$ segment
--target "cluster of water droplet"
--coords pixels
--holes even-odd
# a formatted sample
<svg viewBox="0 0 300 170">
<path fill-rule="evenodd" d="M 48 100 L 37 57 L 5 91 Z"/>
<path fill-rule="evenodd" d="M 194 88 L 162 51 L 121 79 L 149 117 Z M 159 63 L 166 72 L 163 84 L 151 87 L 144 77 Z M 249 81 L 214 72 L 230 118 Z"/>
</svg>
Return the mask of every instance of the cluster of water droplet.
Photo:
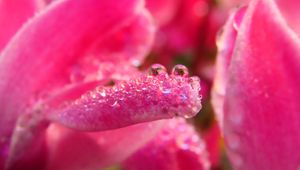
<svg viewBox="0 0 300 170">
<path fill-rule="evenodd" d="M 84 129 L 93 129 L 97 130 L 102 129 L 119 127 L 129 125 L 135 123 L 172 117 L 176 115 L 182 116 L 188 118 L 193 116 L 198 113 L 201 108 L 201 95 L 199 94 L 200 86 L 199 78 L 195 77 L 188 77 L 188 69 L 182 65 L 178 65 L 174 67 L 170 76 L 162 65 L 156 64 L 149 69 L 149 73 L 130 80 L 125 82 L 121 82 L 112 87 L 97 87 L 96 89 L 85 94 L 79 99 L 74 102 L 67 108 L 59 112 L 60 117 L 59 119 L 69 126 Z"/>
<path fill-rule="evenodd" d="M 170 100 L 187 101 L 192 101 L 189 99 L 194 99 L 195 103 L 191 103 L 184 106 L 187 107 L 191 110 L 189 111 L 185 111 L 178 109 L 181 108 L 174 105 L 175 106 L 174 108 L 170 107 L 170 111 L 174 110 L 174 114 L 177 115 L 183 116 L 187 118 L 194 116 L 194 115 L 200 111 L 201 107 L 201 96 L 199 93 L 200 89 L 200 80 L 198 77 L 194 76 L 189 78 L 189 72 L 187 68 L 183 65 L 178 65 L 174 66 L 171 72 L 171 74 L 169 77 L 165 67 L 159 64 L 153 64 L 149 70 L 149 74 L 153 76 L 167 76 L 173 85 L 177 84 L 177 88 L 176 86 L 171 87 L 171 86 L 166 85 L 168 84 L 166 83 L 160 87 L 161 90 L 163 94 L 167 94 L 172 93 L 172 88 L 173 88 L 173 93 L 179 95 L 175 98 L 174 98 Z M 185 85 L 189 85 L 190 89 L 185 86 Z"/>
</svg>

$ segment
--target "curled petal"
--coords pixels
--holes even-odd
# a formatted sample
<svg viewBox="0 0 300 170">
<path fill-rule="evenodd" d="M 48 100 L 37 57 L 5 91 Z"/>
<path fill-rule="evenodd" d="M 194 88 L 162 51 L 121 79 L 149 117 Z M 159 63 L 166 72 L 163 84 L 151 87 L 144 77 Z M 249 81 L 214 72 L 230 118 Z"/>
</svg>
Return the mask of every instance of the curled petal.
<svg viewBox="0 0 300 170">
<path fill-rule="evenodd" d="M 44 4 L 42 0 L 1 0 L 0 5 L 0 23 L 1 27 L 0 36 L 0 51 L 3 51 L 2 50 L 7 43 L 14 35 L 25 22 L 44 6 Z"/>
<path fill-rule="evenodd" d="M 209 163 L 204 143 L 200 137 L 198 136 L 193 127 L 186 123 L 186 121 L 182 119 L 173 119 L 167 121 L 164 126 L 163 130 L 152 139 L 148 144 L 139 150 L 126 160 L 123 164 L 124 170 L 137 170 L 141 169 L 148 170 L 183 170 L 187 169 L 192 170 L 209 170 Z"/>
<path fill-rule="evenodd" d="M 5 163 L 5 170 L 31 169 L 43 169 L 45 165 L 47 151 L 45 143 L 45 131 L 49 123 L 45 120 L 38 114 L 24 114 L 19 117 L 12 137 L 9 151 L 9 155 L 7 155 L 7 159 Z"/>
<path fill-rule="evenodd" d="M 229 156 L 235 169 L 251 170 L 256 169 L 270 169 L 274 170 L 289 169 L 295 169 L 299 168 L 300 156 L 298 151 L 300 150 L 300 134 L 299 130 L 300 122 L 299 114 L 300 110 L 300 105 L 299 101 L 300 93 L 299 89 L 300 77 L 300 40 L 296 33 L 288 26 L 286 21 L 281 14 L 274 1 L 268 0 L 257 0 L 251 2 L 240 26 L 231 62 L 228 71 L 224 108 L 224 132 L 226 144 L 228 147 Z"/>
<path fill-rule="evenodd" d="M 217 40 L 218 53 L 216 66 L 216 70 L 212 92 L 212 104 L 214 105 L 214 109 L 217 115 L 218 120 L 220 124 L 220 127 L 223 127 L 223 111 L 224 99 L 226 91 L 227 80 L 228 74 L 228 70 L 232 57 L 236 41 L 237 32 L 240 26 L 240 23 L 244 15 L 247 8 L 243 7 L 235 11 L 229 16 L 228 20 L 222 29 L 219 33 Z"/>
<path fill-rule="evenodd" d="M 79 99 L 63 105 L 55 109 L 50 107 L 48 111 L 46 106 L 46 113 L 48 113 L 47 117 L 51 120 L 75 129 L 93 131 L 117 128 L 137 123 L 159 119 L 170 118 L 176 115 L 187 117 L 194 116 L 201 108 L 201 97 L 199 93 L 200 87 L 199 77 L 187 77 L 183 75 L 168 75 L 165 71 L 153 66 L 158 70 L 150 75 L 142 75 L 136 79 L 132 79 L 126 82 L 122 82 L 112 87 L 99 87 L 82 95 Z"/>
</svg>

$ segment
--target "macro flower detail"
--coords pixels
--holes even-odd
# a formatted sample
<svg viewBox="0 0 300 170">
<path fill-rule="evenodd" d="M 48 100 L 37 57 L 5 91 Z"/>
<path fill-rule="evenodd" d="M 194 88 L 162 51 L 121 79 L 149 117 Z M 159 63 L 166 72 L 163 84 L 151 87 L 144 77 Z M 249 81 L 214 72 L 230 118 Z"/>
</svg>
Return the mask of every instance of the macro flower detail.
<svg viewBox="0 0 300 170">
<path fill-rule="evenodd" d="M 248 7 L 244 7 L 233 13 L 224 28 L 223 34 L 219 40 L 219 54 L 216 81 L 214 92 L 213 91 L 215 108 L 219 115 L 224 135 L 229 157 L 235 169 L 251 170 L 256 169 L 271 169 L 275 170 L 288 169 L 290 170 L 299 168 L 300 158 L 299 151 L 300 137 L 299 128 L 300 124 L 299 113 L 300 109 L 299 100 L 300 92 L 298 86 L 300 79 L 300 61 L 299 54 L 300 50 L 299 31 L 299 26 L 298 22 L 294 22 L 300 13 L 295 13 L 292 6 L 297 6 L 298 1 L 288 1 L 254 0 L 249 3 Z"/>
<path fill-rule="evenodd" d="M 151 16 L 145 8 L 143 0 L 122 0 L 117 3 L 105 0 L 75 1 L 69 0 L 53 1 L 48 4 L 37 1 L 25 1 L 40 7 L 34 9 L 35 14 L 28 21 L 24 20 L 17 32 L 7 41 L 0 57 L 0 110 L 1 114 L 0 127 L 0 169 L 10 170 L 17 169 L 44 169 L 48 170 L 57 169 L 103 169 L 113 165 L 119 164 L 150 141 L 156 141 L 156 136 L 162 129 L 164 124 L 175 120 L 153 121 L 161 119 L 168 119 L 178 116 L 189 118 L 198 113 L 201 108 L 200 79 L 195 76 L 190 77 L 187 68 L 182 65 L 176 65 L 169 75 L 163 66 L 156 64 L 152 66 L 148 72 L 139 71 L 136 67 L 141 64 L 152 45 L 155 29 Z M 192 159 L 202 165 L 202 152 L 197 152 Z M 197 141 L 201 142 L 201 138 L 197 136 Z M 203 143 L 202 148 L 204 154 L 205 147 Z M 185 120 L 180 120 L 188 125 Z M 170 141 L 177 139 L 173 137 Z"/>
<path fill-rule="evenodd" d="M 293 0 L 117 0 L 0 0 L 0 155 L 0 170 L 211 170 L 300 170 L 300 133 L 299 129 L 300 95 L 300 22 L 299 1 Z"/>
<path fill-rule="evenodd" d="M 121 127 L 136 123 L 166 118 L 171 118 L 177 115 L 185 117 L 191 117 L 198 113 L 201 109 L 200 82 L 198 77 L 183 77 L 187 75 L 177 75 L 178 69 L 174 69 L 174 73 L 169 76 L 164 70 L 164 68 L 159 68 L 154 64 L 155 69 L 161 69 L 158 75 L 142 75 L 136 79 L 132 79 L 126 82 L 121 82 L 111 88 L 99 87 L 82 95 L 80 99 L 78 99 L 64 107 L 52 110 L 47 110 L 49 117 L 52 121 L 58 122 L 66 126 L 74 129 L 94 131 L 95 130 L 103 130 Z"/>
</svg>

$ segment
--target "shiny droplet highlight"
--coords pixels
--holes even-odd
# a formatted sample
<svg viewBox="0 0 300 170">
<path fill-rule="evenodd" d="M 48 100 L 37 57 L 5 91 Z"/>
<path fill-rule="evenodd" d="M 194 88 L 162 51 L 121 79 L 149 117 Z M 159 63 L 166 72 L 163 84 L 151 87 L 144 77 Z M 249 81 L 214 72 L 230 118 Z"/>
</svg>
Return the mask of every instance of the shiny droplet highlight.
<svg viewBox="0 0 300 170">
<path fill-rule="evenodd" d="M 162 74 L 166 74 L 167 72 L 166 68 L 162 65 L 160 64 L 154 64 L 150 67 L 149 72 L 149 74 L 154 76 Z"/>
<path fill-rule="evenodd" d="M 179 65 L 174 66 L 172 70 L 172 75 L 179 76 L 187 77 L 189 74 L 188 68 L 186 66 L 182 65 L 179 64 Z"/>
</svg>

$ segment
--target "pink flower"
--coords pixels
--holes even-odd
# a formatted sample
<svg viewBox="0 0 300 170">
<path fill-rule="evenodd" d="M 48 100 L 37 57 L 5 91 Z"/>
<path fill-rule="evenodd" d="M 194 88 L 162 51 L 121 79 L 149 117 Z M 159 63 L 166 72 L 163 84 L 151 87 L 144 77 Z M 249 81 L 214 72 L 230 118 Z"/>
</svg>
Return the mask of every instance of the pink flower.
<svg viewBox="0 0 300 170">
<path fill-rule="evenodd" d="M 218 41 L 219 51 L 216 76 L 213 93 L 215 110 L 217 111 L 225 139 L 230 159 L 235 169 L 251 170 L 255 169 L 264 170 L 270 169 L 274 170 L 291 169 L 299 169 L 300 157 L 299 151 L 300 141 L 300 131 L 299 133 L 300 121 L 299 115 L 300 109 L 300 92 L 298 87 L 300 82 L 300 63 L 299 14 L 298 9 L 299 5 L 299 1 L 287 0 L 280 0 L 276 1 L 270 0 L 255 0 L 250 2 L 249 6 L 241 8 L 232 14 L 224 28 L 223 32 Z"/>
<path fill-rule="evenodd" d="M 160 135 L 169 123 L 180 121 L 180 125 L 175 123 L 173 129 L 182 127 L 193 128 L 182 120 L 164 120 L 147 123 L 142 123 L 156 120 L 173 118 L 174 116 L 193 117 L 201 108 L 201 102 L 199 78 L 195 77 L 189 77 L 187 69 L 181 65 L 174 67 L 172 73 L 168 74 L 162 65 L 153 65 L 150 69 L 150 73 L 141 72 L 135 67 L 140 65 L 150 49 L 155 31 L 151 17 L 145 8 L 142 0 L 120 0 L 116 3 L 108 0 L 64 0 L 52 2 L 47 6 L 38 1 L 30 0 L 4 0 L 0 5 L 1 12 L 0 23 L 4 23 L 9 26 L 3 28 L 0 40 L 3 50 L 0 57 L 0 111 L 1 115 L 0 124 L 0 169 L 46 169 L 51 170 L 100 169 L 120 163 L 138 150 L 149 147 L 148 142 L 153 143 L 160 139 Z M 199 136 L 194 136 L 192 141 L 187 143 L 188 149 L 166 144 L 166 147 L 175 147 L 179 154 L 177 158 L 181 160 L 188 159 L 200 167 L 203 162 L 203 169 L 207 169 L 209 165 L 205 156 L 205 149 Z M 172 143 L 182 134 L 176 133 L 166 141 Z M 165 150 L 158 145 L 153 145 L 158 151 Z M 9 19 L 11 10 L 17 16 Z M 190 135 L 197 135 L 193 130 L 188 130 Z M 202 151 L 194 148 L 200 144 Z M 33 16 L 37 9 L 42 10 Z M 183 164 L 180 168 L 187 166 Z M 115 85 L 111 85 L 112 80 Z"/>
</svg>

